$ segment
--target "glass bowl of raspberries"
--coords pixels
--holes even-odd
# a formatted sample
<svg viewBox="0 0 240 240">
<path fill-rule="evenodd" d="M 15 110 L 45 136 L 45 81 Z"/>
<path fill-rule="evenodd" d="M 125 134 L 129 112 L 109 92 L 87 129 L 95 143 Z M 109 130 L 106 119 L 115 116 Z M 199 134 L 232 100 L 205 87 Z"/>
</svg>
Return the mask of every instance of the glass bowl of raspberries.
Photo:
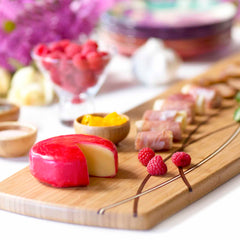
<svg viewBox="0 0 240 240">
<path fill-rule="evenodd" d="M 85 43 L 81 44 L 67 40 L 62 40 L 46 44 L 38 44 L 33 50 L 32 57 L 40 71 L 49 79 L 52 81 L 56 92 L 59 98 L 60 114 L 60 120 L 64 123 L 71 125 L 76 117 L 89 112 L 93 112 L 93 98 L 97 93 L 106 79 L 106 69 L 112 57 L 110 53 L 105 51 L 101 51 L 96 41 L 92 40 L 87 40 Z"/>
</svg>

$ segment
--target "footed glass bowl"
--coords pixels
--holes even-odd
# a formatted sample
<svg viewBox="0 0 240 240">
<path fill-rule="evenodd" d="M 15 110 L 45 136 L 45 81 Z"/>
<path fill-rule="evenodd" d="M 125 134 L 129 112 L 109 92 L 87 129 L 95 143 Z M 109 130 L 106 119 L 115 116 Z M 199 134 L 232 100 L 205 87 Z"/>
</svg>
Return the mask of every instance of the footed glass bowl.
<svg viewBox="0 0 240 240">
<path fill-rule="evenodd" d="M 67 51 L 67 47 L 62 47 L 61 52 L 60 50 L 56 50 L 48 52 L 52 45 L 46 46 L 47 45 L 37 46 L 32 53 L 32 57 L 40 71 L 53 83 L 56 92 L 59 98 L 59 113 L 61 122 L 68 125 L 72 125 L 74 120 L 77 116 L 92 112 L 94 109 L 93 99 L 103 84 L 106 78 L 106 69 L 111 59 L 111 55 L 105 52 L 102 52 L 96 49 L 86 54 L 80 53 L 84 51 L 84 46 L 73 43 L 73 46 L 79 46 L 80 48 L 79 52 L 72 50 Z M 69 56 L 69 52 L 74 56 Z"/>
</svg>

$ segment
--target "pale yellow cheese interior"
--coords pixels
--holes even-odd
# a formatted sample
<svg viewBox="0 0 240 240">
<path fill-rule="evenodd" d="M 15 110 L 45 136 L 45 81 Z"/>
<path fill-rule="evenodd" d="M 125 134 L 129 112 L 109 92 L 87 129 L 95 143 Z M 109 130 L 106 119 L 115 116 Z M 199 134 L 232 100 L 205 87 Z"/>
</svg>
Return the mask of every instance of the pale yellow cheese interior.
<svg viewBox="0 0 240 240">
<path fill-rule="evenodd" d="M 114 156 L 113 152 L 109 150 L 106 148 L 98 146 L 94 144 L 78 144 L 79 148 L 81 149 L 87 160 L 87 163 L 89 175 L 93 176 L 102 177 L 107 177 L 115 175 L 115 163 Z"/>
<path fill-rule="evenodd" d="M 205 99 L 203 95 L 198 95 L 200 96 L 197 96 L 195 107 L 195 110 L 197 114 L 202 115 L 205 113 Z"/>
<path fill-rule="evenodd" d="M 187 115 L 186 111 L 181 111 L 177 112 L 177 113 L 175 117 L 175 121 L 180 123 L 181 130 L 184 131 L 186 129 L 187 125 Z"/>
</svg>

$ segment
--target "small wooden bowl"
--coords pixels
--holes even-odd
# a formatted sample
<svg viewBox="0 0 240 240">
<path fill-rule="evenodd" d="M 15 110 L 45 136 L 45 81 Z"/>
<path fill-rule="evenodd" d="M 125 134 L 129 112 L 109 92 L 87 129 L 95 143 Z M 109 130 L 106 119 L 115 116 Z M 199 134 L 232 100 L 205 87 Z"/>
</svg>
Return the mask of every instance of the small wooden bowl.
<svg viewBox="0 0 240 240">
<path fill-rule="evenodd" d="M 0 122 L 9 121 L 17 121 L 19 117 L 20 112 L 20 108 L 17 105 L 10 103 L 4 99 L 0 99 Z"/>
<path fill-rule="evenodd" d="M 76 119 L 75 118 L 74 125 L 75 133 L 80 134 L 86 134 L 99 136 L 109 140 L 116 144 L 123 140 L 125 138 L 126 138 L 129 132 L 130 128 L 130 121 L 128 116 L 124 115 L 121 115 L 127 118 L 127 122 L 123 123 L 124 124 L 113 126 L 106 126 L 102 127 L 94 126 L 88 126 L 80 123 L 83 117 L 84 116 L 81 116 Z M 107 115 L 107 113 L 94 113 L 93 116 L 99 116 L 103 117 Z"/>
<path fill-rule="evenodd" d="M 34 127 L 30 125 L 20 124 L 22 123 L 12 121 L 12 122 L 8 121 L 10 122 L 0 122 L 0 156 L 3 157 L 17 157 L 22 156 L 28 153 L 28 152 L 36 140 L 37 134 L 37 129 Z"/>
</svg>

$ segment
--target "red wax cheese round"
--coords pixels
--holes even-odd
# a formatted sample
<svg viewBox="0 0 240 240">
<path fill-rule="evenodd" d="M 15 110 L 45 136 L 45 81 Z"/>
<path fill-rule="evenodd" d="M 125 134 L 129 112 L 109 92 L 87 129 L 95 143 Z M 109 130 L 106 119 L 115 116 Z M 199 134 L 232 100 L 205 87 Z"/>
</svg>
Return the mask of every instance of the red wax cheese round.
<svg viewBox="0 0 240 240">
<path fill-rule="evenodd" d="M 51 138 L 38 142 L 30 149 L 30 171 L 32 175 L 42 182 L 49 184 L 56 187 L 62 187 L 85 186 L 89 184 L 89 176 L 102 177 L 113 177 L 116 175 L 118 168 L 118 155 L 116 147 L 111 141 L 100 137 L 91 135 L 74 134 L 72 135 L 64 135 Z"/>
</svg>

